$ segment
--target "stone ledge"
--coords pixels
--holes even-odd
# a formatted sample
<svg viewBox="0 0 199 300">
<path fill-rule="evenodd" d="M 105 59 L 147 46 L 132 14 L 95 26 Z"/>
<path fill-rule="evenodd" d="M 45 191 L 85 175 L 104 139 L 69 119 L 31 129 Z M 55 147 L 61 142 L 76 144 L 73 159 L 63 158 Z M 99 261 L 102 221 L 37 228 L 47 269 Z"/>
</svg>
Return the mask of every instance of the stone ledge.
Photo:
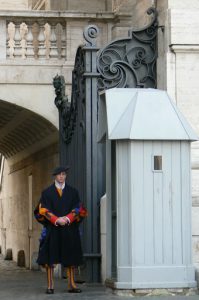
<svg viewBox="0 0 199 300">
<path fill-rule="evenodd" d="M 181 44 L 183 45 L 177 44 L 171 44 L 170 47 L 171 51 L 175 53 L 191 53 L 189 52 L 194 53 L 194 52 L 198 53 L 199 51 L 199 46 L 197 45 L 189 44 L 191 45 Z"/>
<path fill-rule="evenodd" d="M 185 288 L 183 289 L 179 288 L 173 289 L 138 289 L 128 290 L 116 289 L 112 289 L 112 293 L 115 295 L 120 296 L 126 296 L 130 297 L 147 296 L 194 296 L 199 294 L 197 288 Z M 109 290 L 111 289 L 109 288 L 108 288 Z"/>
<path fill-rule="evenodd" d="M 121 296 L 135 297 L 136 296 L 191 296 L 198 295 L 199 293 L 199 292 L 198 288 L 163 288 L 155 289 L 157 288 L 152 288 L 146 289 L 148 288 L 138 289 L 117 289 L 115 286 L 115 281 L 112 279 L 106 279 L 105 283 L 107 290 L 112 292 L 114 295 Z M 196 279 L 198 287 L 199 287 L 199 264 L 197 269 L 197 272 Z"/>
<path fill-rule="evenodd" d="M 6 10 L 1 10 L 0 12 L 0 16 L 2 19 L 13 18 L 44 18 L 46 19 L 51 18 L 60 19 L 58 18 L 69 19 L 88 19 L 86 18 L 93 19 L 108 20 L 112 20 L 119 17 L 120 18 L 127 18 L 131 17 L 131 13 L 121 13 L 98 11 L 100 12 L 89 12 L 67 11 L 63 12 L 59 11 L 36 11 L 20 10 L 16 11 Z"/>
</svg>

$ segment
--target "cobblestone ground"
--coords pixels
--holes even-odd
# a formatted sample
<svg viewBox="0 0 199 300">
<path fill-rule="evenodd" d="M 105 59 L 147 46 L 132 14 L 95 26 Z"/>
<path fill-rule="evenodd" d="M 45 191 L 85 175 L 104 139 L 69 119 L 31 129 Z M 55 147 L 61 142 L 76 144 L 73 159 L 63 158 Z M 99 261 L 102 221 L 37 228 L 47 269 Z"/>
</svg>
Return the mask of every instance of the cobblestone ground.
<svg viewBox="0 0 199 300">
<path fill-rule="evenodd" d="M 199 300 L 199 296 L 168 296 L 138 297 L 118 296 L 114 295 L 109 291 L 105 290 L 105 288 L 99 285 L 89 285 L 87 284 L 79 285 L 83 292 L 80 294 L 71 294 L 67 293 L 67 287 L 65 279 L 55 279 L 55 295 L 45 295 L 46 284 L 46 280 L 45 273 L 38 271 L 31 271 L 21 268 L 17 267 L 15 263 L 11 261 L 5 261 L 1 255 L 0 258 L 0 300 L 44 300 L 48 299 L 61 300 L 67 299 L 76 300 L 92 300 L 128 300 L 132 299 L 141 300 L 156 300 L 160 299 L 167 300 Z"/>
</svg>

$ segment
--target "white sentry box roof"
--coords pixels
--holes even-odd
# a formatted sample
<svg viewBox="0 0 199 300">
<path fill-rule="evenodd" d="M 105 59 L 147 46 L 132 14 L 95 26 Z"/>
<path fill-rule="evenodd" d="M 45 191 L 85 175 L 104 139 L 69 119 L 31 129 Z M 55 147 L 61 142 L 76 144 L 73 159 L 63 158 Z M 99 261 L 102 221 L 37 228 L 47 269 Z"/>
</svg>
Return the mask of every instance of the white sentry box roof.
<svg viewBox="0 0 199 300">
<path fill-rule="evenodd" d="M 113 88 L 105 91 L 101 93 L 101 97 L 99 111 L 99 116 L 98 139 L 100 141 L 106 133 L 108 126 L 108 138 L 112 140 L 120 139 L 143 140 L 189 140 L 191 141 L 198 140 L 198 137 L 182 114 L 172 100 L 171 100 L 166 91 L 154 89 L 118 88 Z"/>
</svg>

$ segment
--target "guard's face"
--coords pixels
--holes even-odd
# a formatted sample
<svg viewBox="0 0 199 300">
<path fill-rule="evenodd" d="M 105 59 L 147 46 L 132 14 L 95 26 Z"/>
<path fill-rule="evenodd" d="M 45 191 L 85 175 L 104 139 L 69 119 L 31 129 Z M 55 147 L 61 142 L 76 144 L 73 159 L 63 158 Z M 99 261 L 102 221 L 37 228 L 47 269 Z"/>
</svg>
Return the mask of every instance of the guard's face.
<svg viewBox="0 0 199 300">
<path fill-rule="evenodd" d="M 62 172 L 60 173 L 55 176 L 55 180 L 59 183 L 62 184 L 65 182 L 66 178 L 66 176 L 67 176 L 65 172 Z"/>
</svg>

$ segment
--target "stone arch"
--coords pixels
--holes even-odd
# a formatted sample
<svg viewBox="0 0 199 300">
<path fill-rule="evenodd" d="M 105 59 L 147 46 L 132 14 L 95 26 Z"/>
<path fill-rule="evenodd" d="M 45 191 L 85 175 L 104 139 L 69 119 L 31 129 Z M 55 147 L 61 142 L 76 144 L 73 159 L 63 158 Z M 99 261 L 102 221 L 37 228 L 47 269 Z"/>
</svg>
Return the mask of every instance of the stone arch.
<svg viewBox="0 0 199 300">
<path fill-rule="evenodd" d="M 0 100 L 0 154 L 5 157 L 5 162 L 2 183 L 0 191 L 0 238 L 3 256 L 9 260 L 11 256 L 19 266 L 24 267 L 31 268 L 31 261 L 32 253 L 38 249 L 37 243 L 40 233 L 40 226 L 34 221 L 33 210 L 39 199 L 41 191 L 47 186 L 51 180 L 51 171 L 58 162 L 58 131 L 57 127 L 50 117 L 50 121 L 43 116 L 43 112 L 38 113 L 25 107 L 6 101 Z M 48 114 L 48 107 L 46 107 L 46 117 Z"/>
<path fill-rule="evenodd" d="M 8 159 L 20 159 L 29 155 L 53 143 L 57 142 L 58 138 L 58 131 L 56 127 L 50 122 L 48 120 L 32 111 L 20 106 L 1 100 L 0 103 L 0 152 Z"/>
<path fill-rule="evenodd" d="M 49 86 L 49 82 L 52 82 L 52 73 L 48 74 L 45 69 L 41 69 L 38 73 L 34 74 L 34 78 L 38 82 L 31 82 L 31 81 L 26 84 L 18 84 L 19 80 L 23 82 L 28 76 L 31 76 L 31 73 L 29 69 L 23 71 L 23 77 L 17 77 L 13 83 L 7 84 L 0 84 L 0 102 L 4 102 L 10 104 L 16 105 L 21 108 L 28 110 L 35 113 L 35 114 L 44 118 L 57 128 L 58 128 L 58 112 L 54 104 L 54 98 L 55 98 L 53 86 L 51 83 Z M 42 77 L 46 79 L 46 83 L 41 86 L 40 81 L 42 81 Z"/>
</svg>

